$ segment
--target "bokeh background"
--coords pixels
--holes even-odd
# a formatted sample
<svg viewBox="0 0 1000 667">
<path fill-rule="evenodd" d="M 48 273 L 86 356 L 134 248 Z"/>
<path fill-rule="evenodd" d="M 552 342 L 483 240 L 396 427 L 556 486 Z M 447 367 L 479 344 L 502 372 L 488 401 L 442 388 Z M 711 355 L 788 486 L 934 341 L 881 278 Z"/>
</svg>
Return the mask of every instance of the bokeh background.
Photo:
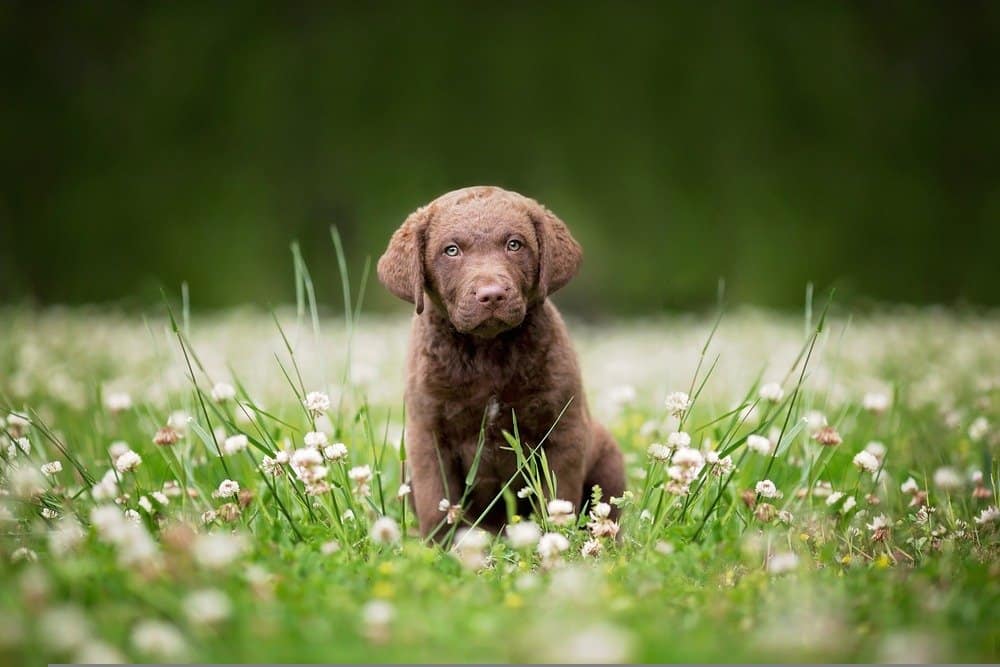
<svg viewBox="0 0 1000 667">
<path fill-rule="evenodd" d="M 287 302 L 295 296 L 289 242 L 299 239 L 325 304 L 334 308 L 339 290 L 329 226 L 339 226 L 353 272 L 380 254 L 390 233 L 412 209 L 445 191 L 470 184 L 495 183 L 537 197 L 566 219 L 587 251 L 584 272 L 559 298 L 562 305 L 586 317 L 701 308 L 715 300 L 717 280 L 724 277 L 731 301 L 789 308 L 799 307 L 808 280 L 857 303 L 892 302 L 990 305 L 1000 303 L 1000 86 L 1000 3 L 600 3 L 342 3 L 5 3 L 0 4 L 0 301 L 41 304 L 106 302 L 141 308 L 187 280 L 195 308 Z M 404 308 L 375 286 L 366 301 L 373 308 Z"/>
</svg>

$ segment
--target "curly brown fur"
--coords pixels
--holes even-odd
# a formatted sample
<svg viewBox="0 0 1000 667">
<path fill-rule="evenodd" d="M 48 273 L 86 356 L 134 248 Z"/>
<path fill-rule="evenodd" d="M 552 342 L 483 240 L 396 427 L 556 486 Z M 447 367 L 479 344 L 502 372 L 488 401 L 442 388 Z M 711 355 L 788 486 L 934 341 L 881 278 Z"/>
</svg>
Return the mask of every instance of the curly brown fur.
<svg viewBox="0 0 1000 667">
<path fill-rule="evenodd" d="M 533 200 L 497 187 L 464 188 L 444 195 L 410 215 L 393 237 L 377 268 L 380 280 L 394 295 L 416 304 L 408 353 L 406 445 L 415 507 L 422 535 L 430 536 L 445 517 L 437 506 L 444 497 L 456 504 L 462 495 L 485 415 L 485 442 L 474 487 L 466 500 L 465 515 L 474 519 L 482 515 L 516 470 L 516 462 L 501 433 L 513 431 L 514 417 L 525 445 L 532 448 L 552 429 L 542 447 L 557 481 L 557 495 L 580 508 L 594 484 L 600 484 L 606 498 L 624 492 L 624 473 L 621 452 L 609 433 L 589 416 L 577 360 L 561 315 L 546 297 L 568 283 L 579 268 L 583 253 L 563 222 Z M 506 519 L 504 502 L 497 502 L 480 525 L 498 531 Z"/>
</svg>

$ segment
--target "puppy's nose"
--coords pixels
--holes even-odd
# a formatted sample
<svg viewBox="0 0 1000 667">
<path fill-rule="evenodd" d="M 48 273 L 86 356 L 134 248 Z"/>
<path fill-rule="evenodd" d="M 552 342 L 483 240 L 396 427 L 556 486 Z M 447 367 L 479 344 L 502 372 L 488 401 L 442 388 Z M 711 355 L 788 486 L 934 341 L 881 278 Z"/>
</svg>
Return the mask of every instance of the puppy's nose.
<svg viewBox="0 0 1000 667">
<path fill-rule="evenodd" d="M 494 306 L 505 300 L 507 289 L 501 285 L 497 284 L 489 284 L 476 288 L 475 295 L 478 301 L 483 305 Z"/>
</svg>

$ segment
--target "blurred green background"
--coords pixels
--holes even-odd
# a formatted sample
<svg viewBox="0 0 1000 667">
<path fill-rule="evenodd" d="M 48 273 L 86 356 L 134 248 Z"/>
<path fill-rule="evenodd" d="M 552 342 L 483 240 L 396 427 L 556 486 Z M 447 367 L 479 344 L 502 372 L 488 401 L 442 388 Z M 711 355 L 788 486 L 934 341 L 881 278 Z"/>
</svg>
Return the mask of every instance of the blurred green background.
<svg viewBox="0 0 1000 667">
<path fill-rule="evenodd" d="M 174 290 L 187 280 L 195 307 L 286 302 L 294 297 L 289 242 L 298 238 L 325 302 L 334 306 L 339 293 L 329 225 L 340 227 L 354 272 L 381 253 L 390 233 L 411 210 L 445 191 L 470 184 L 495 183 L 541 199 L 567 221 L 587 251 L 584 271 L 558 300 L 582 315 L 624 314 L 700 307 L 712 302 L 721 276 L 733 301 L 798 308 L 806 282 L 839 286 L 841 298 L 866 301 L 997 304 L 1000 300 L 1000 121 L 1000 3 L 460 3 L 3 3 L 0 7 L 0 141 L 0 301 L 47 303 L 113 302 L 138 307 L 159 300 L 159 286 Z M 392 297 L 373 285 L 367 303 L 388 308 Z"/>
</svg>

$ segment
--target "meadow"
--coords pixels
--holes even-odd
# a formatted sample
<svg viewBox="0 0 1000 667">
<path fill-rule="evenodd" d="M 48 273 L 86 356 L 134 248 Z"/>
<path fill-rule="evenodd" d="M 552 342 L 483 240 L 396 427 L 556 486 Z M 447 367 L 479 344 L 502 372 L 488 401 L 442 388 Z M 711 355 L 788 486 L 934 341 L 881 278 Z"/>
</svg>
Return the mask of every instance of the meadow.
<svg viewBox="0 0 1000 667">
<path fill-rule="evenodd" d="M 504 535 L 482 534 L 451 498 L 441 505 L 445 547 L 424 544 L 415 531 L 403 458 L 402 363 L 409 320 L 347 309 L 345 316 L 319 315 L 302 281 L 298 306 L 269 313 L 249 309 L 191 316 L 183 304 L 151 310 L 145 318 L 101 309 L 4 309 L 0 318 L 0 663 L 21 665 L 60 661 L 390 662 L 395 661 L 997 661 L 1000 656 L 1000 515 L 997 498 L 1000 403 L 1000 317 L 990 314 L 900 308 L 854 316 L 818 301 L 799 317 L 754 310 L 591 324 L 569 320 L 593 411 L 608 425 L 626 451 L 629 487 L 623 498 L 595 497 L 580 517 L 547 502 L 548 485 L 535 434 L 509 434 L 522 473 L 496 502 L 518 495 L 536 499 L 533 516 L 513 517 Z M 607 519 L 608 502 L 621 508 L 620 522 Z"/>
</svg>

